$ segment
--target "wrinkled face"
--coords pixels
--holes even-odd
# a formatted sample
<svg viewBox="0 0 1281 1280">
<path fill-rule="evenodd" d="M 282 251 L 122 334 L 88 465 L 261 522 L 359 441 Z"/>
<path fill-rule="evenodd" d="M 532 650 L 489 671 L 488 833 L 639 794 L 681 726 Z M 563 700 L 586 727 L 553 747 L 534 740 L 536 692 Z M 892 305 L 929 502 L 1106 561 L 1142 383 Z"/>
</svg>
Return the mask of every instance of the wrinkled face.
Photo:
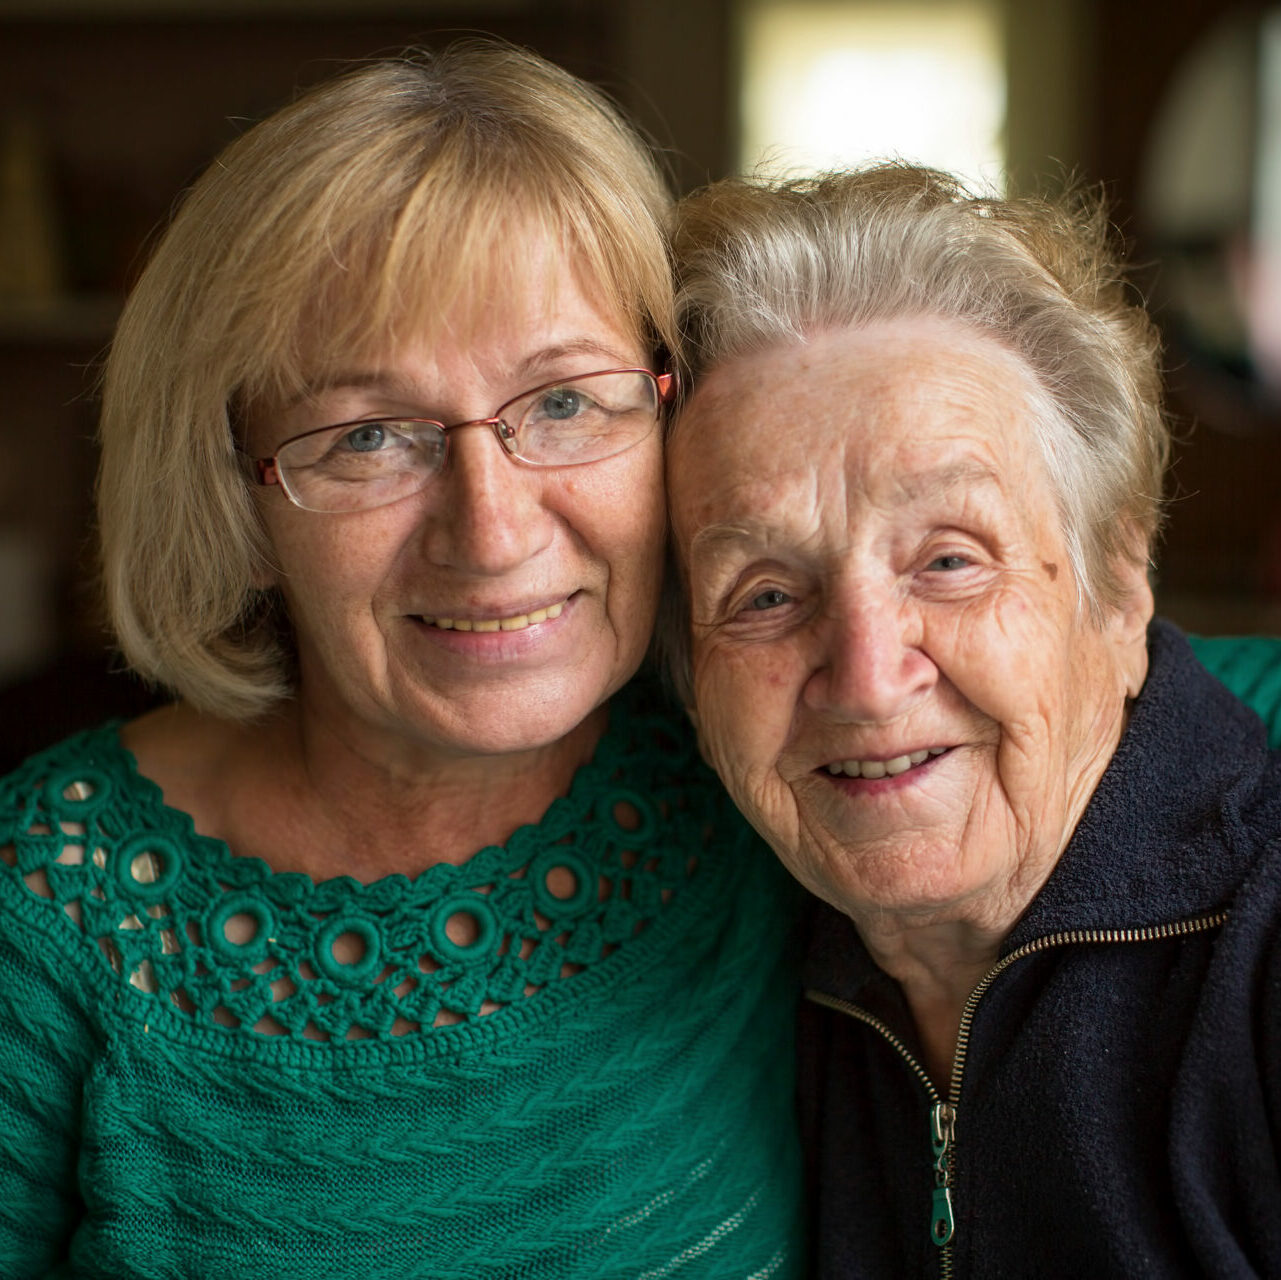
<svg viewBox="0 0 1281 1280">
<path fill-rule="evenodd" d="M 1134 601 L 1099 628 L 1080 606 L 1053 496 L 1029 428 L 1025 375 L 1012 357 L 988 338 L 926 317 L 859 329 L 839 329 L 723 364 L 697 387 L 668 446 L 672 522 L 691 595 L 694 692 L 701 743 L 738 804 L 805 886 L 857 919 L 897 912 L 917 919 L 1012 923 L 1053 867 L 1120 738 L 1126 695 L 1137 693 L 1146 672 L 1145 626 L 1152 606 L 1141 569 L 1130 574 Z"/>
<path fill-rule="evenodd" d="M 343 514 L 306 512 L 291 505 L 277 486 L 259 490 L 261 507 L 296 640 L 300 664 L 299 702 L 346 735 L 381 732 L 448 757 L 527 751 L 561 740 L 630 677 L 642 659 L 652 625 L 659 583 L 663 521 L 660 431 L 617 457 L 576 467 L 534 469 L 511 461 L 488 426 L 451 432 L 447 467 L 426 490 L 373 510 Z M 257 456 L 271 455 L 282 442 L 309 429 L 370 416 L 428 418 L 450 423 L 486 417 L 511 397 L 553 379 L 616 367 L 648 367 L 649 356 L 624 320 L 598 306 L 563 253 L 532 236 L 525 259 L 531 266 L 463 332 L 443 324 L 432 341 L 412 341 L 381 359 L 318 375 L 314 393 L 293 404 L 258 409 L 252 416 L 247 447 Z"/>
</svg>

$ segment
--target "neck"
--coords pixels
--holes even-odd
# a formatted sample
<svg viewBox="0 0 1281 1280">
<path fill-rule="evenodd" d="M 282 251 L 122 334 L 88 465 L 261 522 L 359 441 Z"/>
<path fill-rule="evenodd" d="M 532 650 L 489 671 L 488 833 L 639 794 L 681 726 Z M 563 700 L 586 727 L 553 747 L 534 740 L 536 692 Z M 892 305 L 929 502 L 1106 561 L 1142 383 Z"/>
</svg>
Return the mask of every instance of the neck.
<svg viewBox="0 0 1281 1280">
<path fill-rule="evenodd" d="M 417 875 L 436 863 L 461 864 L 485 846 L 504 843 L 521 825 L 537 823 L 555 799 L 567 793 L 576 770 L 589 761 L 605 727 L 608 711 L 602 706 L 558 742 L 516 755 L 469 757 L 410 751 L 402 745 L 382 755 L 307 714 L 292 702 L 265 721 L 247 726 L 211 720 L 179 705 L 130 725 L 124 740 L 138 758 L 141 771 L 161 785 L 167 803 L 190 813 L 199 832 L 224 840 L 235 854 L 259 857 L 276 871 L 299 871 L 318 881 L 345 874 L 367 883 L 391 874 Z"/>
<path fill-rule="evenodd" d="M 939 1092 L 947 1093 L 961 1020 L 966 1002 L 977 984 L 997 961 L 1007 928 L 984 927 L 968 922 L 931 923 L 922 925 L 892 925 L 884 918 L 854 921 L 874 963 L 898 983 L 907 1001 L 920 1037 L 927 1071 Z"/>
</svg>

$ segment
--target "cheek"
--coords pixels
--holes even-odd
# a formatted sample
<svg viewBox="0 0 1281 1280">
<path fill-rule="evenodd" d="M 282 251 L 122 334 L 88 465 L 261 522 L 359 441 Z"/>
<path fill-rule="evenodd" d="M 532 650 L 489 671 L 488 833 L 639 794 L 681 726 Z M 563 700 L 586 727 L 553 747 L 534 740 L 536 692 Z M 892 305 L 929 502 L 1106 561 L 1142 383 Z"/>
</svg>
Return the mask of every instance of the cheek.
<svg viewBox="0 0 1281 1280">
<path fill-rule="evenodd" d="M 308 612 L 319 613 L 319 624 L 330 625 L 336 616 L 356 610 L 364 612 L 392 571 L 398 553 L 412 533 L 389 519 L 375 520 L 369 512 L 360 517 L 359 527 L 339 517 L 301 513 L 302 520 L 284 519 L 267 523 L 268 535 L 277 569 L 276 579 L 293 614 L 305 616 Z"/>
<path fill-rule="evenodd" d="M 563 517 L 588 552 L 608 565 L 612 578 L 624 577 L 628 585 L 655 593 L 661 573 L 667 514 L 661 484 L 661 455 L 655 447 L 633 458 L 634 450 L 616 460 L 619 465 L 594 474 L 568 475 L 563 493 Z"/>
<path fill-rule="evenodd" d="M 998 592 L 932 618 L 926 645 L 946 679 L 977 709 L 997 721 L 1018 724 L 1044 720 L 1070 695 L 1075 609 L 1059 590 L 1046 590 L 1044 584 L 1030 575 L 1009 580 Z"/>
<path fill-rule="evenodd" d="M 796 662 L 789 652 L 767 645 L 739 651 L 706 639 L 694 645 L 694 690 L 704 748 L 715 765 L 728 779 L 772 769 L 787 742 L 801 688 Z"/>
</svg>

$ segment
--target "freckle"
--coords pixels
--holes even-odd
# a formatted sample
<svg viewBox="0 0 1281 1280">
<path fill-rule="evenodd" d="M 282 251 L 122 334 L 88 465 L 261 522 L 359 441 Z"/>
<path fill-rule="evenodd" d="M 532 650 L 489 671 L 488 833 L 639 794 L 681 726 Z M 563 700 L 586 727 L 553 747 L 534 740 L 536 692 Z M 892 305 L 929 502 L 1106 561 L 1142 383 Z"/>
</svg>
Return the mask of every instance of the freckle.
<svg viewBox="0 0 1281 1280">
<path fill-rule="evenodd" d="M 1058 568 L 1056 563 L 1050 562 L 1042 562 L 1042 567 L 1045 572 L 1051 581 L 1057 580 Z"/>
</svg>

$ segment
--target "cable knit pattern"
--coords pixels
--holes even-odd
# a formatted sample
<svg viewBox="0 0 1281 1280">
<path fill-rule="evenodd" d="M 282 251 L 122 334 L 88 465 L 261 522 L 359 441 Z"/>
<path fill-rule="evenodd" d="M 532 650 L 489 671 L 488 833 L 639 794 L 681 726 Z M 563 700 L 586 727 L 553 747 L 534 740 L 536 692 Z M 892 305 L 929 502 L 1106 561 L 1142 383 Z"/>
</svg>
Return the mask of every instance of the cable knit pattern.
<svg viewBox="0 0 1281 1280">
<path fill-rule="evenodd" d="M 279 873 L 194 833 L 188 816 L 166 807 L 108 725 L 29 760 L 0 790 L 0 1274 L 167 1277 L 781 1277 L 799 1274 L 797 1171 L 791 1122 L 789 892 L 768 854 L 732 812 L 678 724 L 626 694 L 595 757 L 541 822 L 465 863 L 368 884 Z"/>
</svg>

